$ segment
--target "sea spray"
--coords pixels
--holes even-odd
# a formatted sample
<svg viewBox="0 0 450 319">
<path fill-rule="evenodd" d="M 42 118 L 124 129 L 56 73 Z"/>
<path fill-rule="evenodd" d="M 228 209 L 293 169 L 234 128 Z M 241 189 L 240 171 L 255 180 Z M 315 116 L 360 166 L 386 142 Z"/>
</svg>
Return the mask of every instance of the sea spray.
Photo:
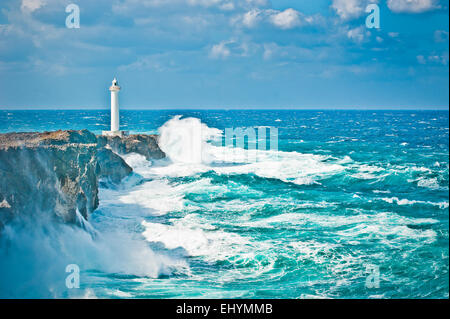
<svg viewBox="0 0 450 319">
<path fill-rule="evenodd" d="M 181 116 L 176 116 L 164 124 L 159 130 L 160 135 L 159 142 L 160 147 L 173 162 L 178 163 L 183 163 L 196 164 L 204 162 L 211 162 L 215 158 L 211 158 L 209 150 L 210 146 L 207 142 L 213 138 L 220 137 L 222 133 L 220 130 L 209 127 L 196 118 L 187 118 L 181 119 Z"/>
<path fill-rule="evenodd" d="M 36 298 L 49 297 L 47 298 L 78 297 L 85 293 L 86 285 L 86 273 L 92 271 L 155 278 L 163 274 L 170 274 L 175 267 L 184 267 L 182 262 L 169 257 L 154 253 L 145 242 L 134 237 L 132 233 L 115 229 L 110 232 L 98 232 L 95 238 L 83 229 L 78 227 L 49 222 L 47 223 L 36 222 L 30 223 L 13 223 L 6 226 L 0 238 L 0 297 Z M 65 267 L 70 264 L 77 264 L 81 270 L 81 290 L 70 290 L 63 284 L 66 276 Z"/>
<path fill-rule="evenodd" d="M 251 173 L 262 177 L 273 178 L 301 185 L 314 183 L 318 179 L 342 172 L 345 168 L 339 164 L 343 161 L 329 161 L 329 157 L 310 154 L 303 154 L 295 152 L 284 152 L 273 150 L 245 149 L 243 143 L 237 143 L 237 147 L 217 145 L 217 141 L 224 137 L 219 129 L 209 127 L 196 118 L 182 118 L 176 115 L 159 129 L 160 135 L 159 144 L 161 148 L 167 155 L 174 165 L 158 165 L 145 171 L 148 173 L 157 175 L 186 176 L 212 170 L 219 174 L 247 174 Z M 275 144 L 271 137 L 271 144 Z"/>
</svg>

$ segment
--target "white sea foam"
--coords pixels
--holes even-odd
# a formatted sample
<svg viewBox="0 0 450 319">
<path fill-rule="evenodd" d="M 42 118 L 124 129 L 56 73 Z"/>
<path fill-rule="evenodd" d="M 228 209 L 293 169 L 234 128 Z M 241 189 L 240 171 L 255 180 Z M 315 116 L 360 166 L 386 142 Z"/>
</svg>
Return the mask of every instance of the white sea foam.
<svg viewBox="0 0 450 319">
<path fill-rule="evenodd" d="M 136 217 L 159 216 L 167 214 L 169 212 L 176 212 L 185 211 L 189 209 L 195 209 L 195 207 L 186 207 L 185 195 L 188 194 L 210 192 L 223 192 L 227 190 L 227 187 L 222 185 L 212 185 L 210 178 L 203 178 L 192 182 L 184 183 L 176 183 L 170 182 L 164 178 L 147 181 L 131 188 L 117 189 L 101 189 L 100 194 L 100 210 L 104 207 L 112 214 L 118 217 Z"/>
<path fill-rule="evenodd" d="M 136 170 L 139 174 L 141 171 L 145 171 L 152 167 L 152 162 L 147 160 L 144 156 L 136 153 L 129 153 L 131 154 L 122 155 L 123 159 L 125 160 L 128 165 L 132 167 L 135 172 Z"/>
<path fill-rule="evenodd" d="M 387 176 L 390 173 L 386 173 L 381 175 L 379 173 L 387 171 L 383 168 L 378 166 L 373 165 L 361 164 L 356 163 L 354 166 L 358 171 L 358 172 L 352 175 L 350 175 L 354 178 L 366 180 L 375 179 L 379 179 Z"/>
<path fill-rule="evenodd" d="M 161 148 L 168 156 L 173 164 L 156 166 L 146 171 L 149 176 L 153 174 L 161 176 L 188 176 L 212 170 L 219 174 L 231 175 L 236 174 L 254 174 L 261 177 L 278 179 L 285 182 L 291 182 L 299 185 L 312 184 L 326 177 L 342 172 L 346 168 L 341 165 L 351 159 L 345 158 L 343 163 L 330 161 L 328 156 L 309 154 L 304 154 L 296 152 L 285 152 L 270 150 L 247 150 L 240 148 L 214 146 L 207 141 L 221 136 L 221 131 L 208 127 L 197 119 L 191 118 L 183 119 L 176 117 L 165 124 L 160 130 L 161 136 L 159 142 Z"/>
<path fill-rule="evenodd" d="M 439 189 L 440 187 L 437 178 L 420 178 L 417 182 L 417 186 L 426 188 L 435 189 Z"/>
<path fill-rule="evenodd" d="M 222 132 L 217 129 L 209 127 L 196 118 L 187 118 L 181 119 L 181 116 L 176 116 L 164 124 L 159 130 L 160 135 L 159 144 L 161 148 L 174 163 L 199 163 L 212 161 L 215 158 L 210 158 L 210 154 L 209 150 L 210 146 L 207 142 L 212 139 L 221 136 Z"/>
<path fill-rule="evenodd" d="M 169 224 L 163 224 L 143 221 L 142 224 L 145 228 L 143 235 L 148 242 L 163 244 L 165 248 L 173 250 L 178 254 L 182 253 L 194 257 L 198 257 L 205 261 L 210 262 L 226 261 L 235 267 L 221 273 L 221 277 L 213 276 L 216 283 L 234 281 L 238 279 L 251 278 L 260 279 L 262 274 L 270 272 L 274 267 L 277 257 L 274 244 L 266 241 L 255 241 L 250 237 L 243 236 L 232 232 L 227 232 L 213 226 L 200 216 L 196 214 L 188 214 L 184 218 L 178 219 L 171 219 Z M 270 277 L 281 276 L 284 272 L 277 272 Z M 203 277 L 198 279 L 206 279 Z"/>
<path fill-rule="evenodd" d="M 401 225 L 365 224 L 358 224 L 351 228 L 336 232 L 342 239 L 351 238 L 356 240 L 362 238 L 379 239 L 384 245 L 393 246 L 404 243 L 407 240 L 412 240 L 426 244 L 433 243 L 436 239 L 437 235 L 435 231 L 430 229 L 425 230 L 413 229 L 405 225 Z"/>
<path fill-rule="evenodd" d="M 200 220 L 196 214 L 189 214 L 183 218 L 171 220 L 171 225 L 162 224 L 143 221 L 142 224 L 145 228 L 143 235 L 149 242 L 158 242 L 163 243 L 166 248 L 170 249 L 183 248 L 189 256 L 202 256 L 205 260 L 214 261 L 230 259 L 237 255 L 253 255 L 252 249 L 248 249 L 253 245 L 249 239 L 236 234 L 219 230 L 202 220 Z"/>
<path fill-rule="evenodd" d="M 123 204 L 138 205 L 144 208 L 148 208 L 153 214 L 162 215 L 171 211 L 181 211 L 183 208 L 183 195 L 175 188 L 170 186 L 167 181 L 161 180 L 153 180 L 145 183 L 118 197 L 117 200 Z"/>
<path fill-rule="evenodd" d="M 134 295 L 128 292 L 125 292 L 118 289 L 114 289 L 116 290 L 107 290 L 106 292 L 110 295 L 121 298 L 132 298 L 133 296 Z"/>
<path fill-rule="evenodd" d="M 319 229 L 326 228 L 338 228 L 344 226 L 364 224 L 384 225 L 389 226 L 416 224 L 414 225 L 427 224 L 434 224 L 438 222 L 438 220 L 430 218 L 407 218 L 391 212 L 381 212 L 383 213 L 371 214 L 363 213 L 355 215 L 333 215 L 316 213 L 312 214 L 308 213 L 285 213 L 262 219 L 242 223 L 242 225 L 249 227 L 266 227 L 270 228 L 276 225 L 283 224 L 288 224 L 298 226 L 304 226 L 309 225 L 320 226 Z"/>
<path fill-rule="evenodd" d="M 157 254 L 150 249 L 145 241 L 135 239 L 125 230 L 99 231 L 94 238 L 81 228 L 55 224 L 50 221 L 39 220 L 32 224 L 14 224 L 5 226 L 0 237 L 0 247 L 7 242 L 10 249 L 6 252 L 0 249 L 0 296 L 4 296 L 6 288 L 9 296 L 26 297 L 34 298 L 38 297 L 61 298 L 65 292 L 70 295 L 63 283 L 65 278 L 68 274 L 64 273 L 65 266 L 76 263 L 82 271 L 93 269 L 107 273 L 125 274 L 156 278 L 162 274 L 170 274 L 173 269 L 186 269 L 186 264 L 184 260 Z M 75 297 L 83 297 L 83 291 L 77 291 Z M 30 289 L 30 283 L 38 283 Z"/>
<path fill-rule="evenodd" d="M 384 201 L 392 204 L 395 203 L 398 205 L 412 205 L 419 204 L 436 206 L 442 209 L 445 209 L 449 207 L 449 203 L 446 201 L 435 203 L 437 202 L 424 201 L 412 200 L 404 199 L 400 199 L 397 197 L 392 197 L 390 198 L 380 198 Z"/>
<path fill-rule="evenodd" d="M 392 192 L 389 190 L 374 190 L 371 192 L 375 193 L 388 194 Z"/>
</svg>

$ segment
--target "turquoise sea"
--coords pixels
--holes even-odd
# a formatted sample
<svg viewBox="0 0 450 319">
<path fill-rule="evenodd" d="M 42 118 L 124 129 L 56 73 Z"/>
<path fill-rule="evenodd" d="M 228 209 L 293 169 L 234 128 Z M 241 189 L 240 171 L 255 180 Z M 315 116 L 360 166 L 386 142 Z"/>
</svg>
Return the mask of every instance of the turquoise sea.
<svg viewBox="0 0 450 319">
<path fill-rule="evenodd" d="M 19 229 L 11 229 L 0 245 L 0 297 L 63 298 L 67 297 L 110 298 L 449 298 L 449 111 L 313 111 L 278 110 L 136 111 L 123 110 L 121 114 L 122 129 L 135 133 L 161 134 L 161 146 L 170 158 L 151 162 L 136 154 L 128 154 L 125 159 L 134 169 L 134 173 L 119 185 L 100 184 L 100 206 L 85 222 L 85 229 L 62 225 L 42 225 L 38 222 Z M 44 131 L 62 129 L 88 129 L 98 134 L 109 127 L 109 111 L 4 111 L 0 112 L 0 133 L 16 131 Z M 227 128 L 278 129 L 278 150 L 248 150 L 248 141 L 240 148 L 224 147 L 222 134 Z M 68 289 L 65 284 L 67 264 L 77 264 L 81 272 L 79 289 Z M 203 138 L 196 144 L 191 140 L 196 128 L 200 128 Z M 193 150 L 202 152 L 199 158 Z"/>
</svg>

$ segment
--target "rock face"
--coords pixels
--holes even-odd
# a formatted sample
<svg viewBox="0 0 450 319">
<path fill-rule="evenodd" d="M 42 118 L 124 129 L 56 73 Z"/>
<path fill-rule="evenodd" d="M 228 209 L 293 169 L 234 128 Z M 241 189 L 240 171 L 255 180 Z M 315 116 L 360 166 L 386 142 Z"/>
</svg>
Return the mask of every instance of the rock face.
<svg viewBox="0 0 450 319">
<path fill-rule="evenodd" d="M 45 133 L 13 133 L 0 135 L 0 200 L 3 204 L 0 210 L 0 222 L 4 223 L 17 215 L 26 216 L 42 215 L 60 218 L 65 222 L 73 223 L 77 222 L 77 211 L 85 218 L 98 207 L 98 199 L 97 174 L 98 170 L 96 153 L 97 153 L 96 135 L 86 131 L 61 131 Z"/>
<path fill-rule="evenodd" d="M 103 147 L 107 145 L 115 152 L 119 154 L 137 153 L 145 156 L 147 160 L 156 159 L 161 159 L 165 157 L 165 154 L 161 150 L 158 145 L 157 140 L 157 136 L 151 135 L 138 134 L 136 135 L 131 135 L 122 137 L 114 136 L 115 137 L 107 136 L 98 136 L 98 143 L 99 147 Z"/>
<path fill-rule="evenodd" d="M 123 154 L 134 152 L 144 155 L 148 159 L 165 157 L 164 153 L 159 149 L 154 136 L 142 135 L 108 138 L 101 136 L 97 137 L 86 129 L 81 131 L 62 131 L 39 133 L 16 133 L 0 134 L 0 232 L 3 225 L 15 217 L 20 216 L 24 217 L 49 216 L 71 224 L 79 222 L 80 215 L 86 219 L 98 206 L 98 184 L 100 178 L 116 184 L 133 171 L 117 153 Z"/>
<path fill-rule="evenodd" d="M 97 150 L 97 157 L 99 168 L 98 178 L 115 183 L 119 183 L 123 178 L 127 176 L 132 172 L 132 168 L 118 155 L 109 149 L 104 147 Z"/>
</svg>

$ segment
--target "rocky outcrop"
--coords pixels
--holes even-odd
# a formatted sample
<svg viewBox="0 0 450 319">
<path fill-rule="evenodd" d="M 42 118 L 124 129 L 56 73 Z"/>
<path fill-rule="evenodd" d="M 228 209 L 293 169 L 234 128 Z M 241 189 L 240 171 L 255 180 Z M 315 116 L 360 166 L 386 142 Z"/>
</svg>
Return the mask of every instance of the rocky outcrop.
<svg viewBox="0 0 450 319">
<path fill-rule="evenodd" d="M 13 133 L 0 135 L 0 200 L 3 204 L 0 210 L 0 221 L 4 223 L 17 215 L 26 216 L 43 215 L 59 218 L 66 222 L 73 223 L 77 222 L 77 212 L 85 218 L 98 207 L 98 197 L 97 176 L 98 170 L 96 153 L 97 147 L 95 135 L 86 130 L 84 131 L 64 131 L 41 133 Z"/>
<path fill-rule="evenodd" d="M 165 157 L 165 155 L 158 146 L 157 139 L 157 135 L 150 135 L 139 134 L 135 135 L 130 135 L 121 137 L 117 136 L 98 136 L 98 143 L 99 147 L 103 147 L 108 146 L 115 152 L 119 154 L 137 153 L 145 156 L 147 160 L 156 159 L 161 159 Z"/>
<path fill-rule="evenodd" d="M 127 176 L 132 172 L 132 168 L 118 155 L 109 149 L 104 147 L 100 147 L 97 152 L 97 157 L 99 168 L 98 178 L 114 183 L 119 183 L 123 178 Z"/>
<path fill-rule="evenodd" d="M 81 131 L 62 131 L 39 133 L 16 133 L 0 134 L 0 230 L 5 223 L 17 216 L 28 216 L 33 217 L 37 215 L 48 216 L 59 219 L 68 223 L 77 223 L 81 215 L 86 219 L 98 206 L 98 180 L 106 180 L 116 184 L 133 171 L 116 152 L 122 154 L 133 152 L 141 154 L 148 159 L 164 157 L 164 153 L 160 150 L 156 142 L 156 137 L 147 135 L 135 135 L 124 137 L 98 137 L 86 130 Z"/>
</svg>

